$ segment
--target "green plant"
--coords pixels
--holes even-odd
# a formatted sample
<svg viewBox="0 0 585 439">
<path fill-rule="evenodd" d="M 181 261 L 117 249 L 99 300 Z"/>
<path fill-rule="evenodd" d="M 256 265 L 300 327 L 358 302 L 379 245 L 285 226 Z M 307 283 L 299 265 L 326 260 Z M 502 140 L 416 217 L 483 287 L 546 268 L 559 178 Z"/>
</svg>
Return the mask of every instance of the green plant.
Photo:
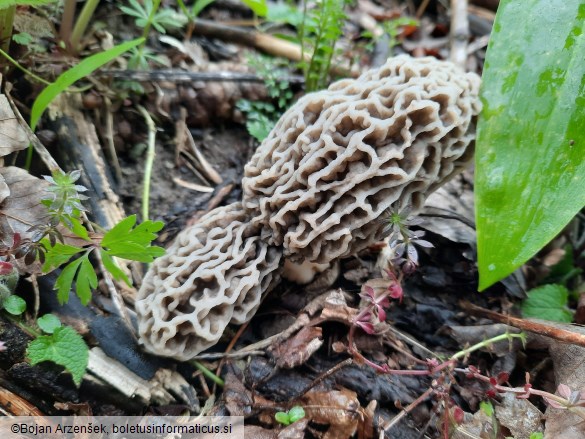
<svg viewBox="0 0 585 439">
<path fill-rule="evenodd" d="M 35 337 L 28 345 L 26 355 L 30 362 L 34 365 L 43 361 L 51 361 L 63 366 L 72 374 L 74 382 L 79 385 L 87 367 L 89 354 L 87 346 L 80 335 L 72 328 L 67 326 L 63 327 L 59 319 L 51 314 L 47 314 L 37 319 L 36 327 L 30 326 L 20 319 L 13 317 L 22 315 L 26 309 L 26 302 L 20 297 L 14 294 L 15 289 L 18 279 L 18 272 L 11 262 L 0 261 L 0 308 L 7 313 L 7 317 L 26 332 Z M 42 335 L 43 331 L 48 335 Z"/>
<path fill-rule="evenodd" d="M 0 39 L 2 46 L 1 48 L 6 52 L 8 51 L 13 29 L 14 16 L 16 11 L 16 6 L 39 6 L 56 1 L 57 0 L 0 0 Z"/>
<path fill-rule="evenodd" d="M 188 19 L 188 27 L 185 36 L 185 40 L 189 40 L 191 38 L 192 32 L 194 28 L 194 22 L 197 18 L 201 12 L 205 8 L 216 0 L 195 0 L 193 4 L 190 9 L 186 6 L 183 0 L 177 0 L 178 4 L 180 8 Z"/>
<path fill-rule="evenodd" d="M 50 315 L 45 315 L 37 321 L 41 329 L 48 334 L 40 335 L 35 339 L 30 342 L 27 348 L 26 356 L 32 365 L 46 361 L 50 361 L 60 365 L 70 372 L 76 385 L 80 384 L 88 364 L 89 356 L 89 349 L 81 336 L 71 326 L 62 326 L 57 317 Z"/>
<path fill-rule="evenodd" d="M 155 28 L 159 33 L 165 34 L 168 30 L 182 28 L 186 23 L 186 17 L 169 8 L 159 9 L 160 4 L 160 0 L 144 0 L 142 5 L 136 0 L 128 0 L 129 6 L 120 5 L 120 9 L 126 14 L 135 18 L 136 26 L 143 29 L 149 28 L 151 26 Z"/>
<path fill-rule="evenodd" d="M 394 47 L 399 44 L 399 36 L 405 26 L 419 26 L 418 20 L 408 17 L 398 17 L 396 18 L 381 22 L 381 26 L 388 38 L 389 56 L 392 56 Z M 362 34 L 363 37 L 370 38 L 374 41 L 366 46 L 369 50 L 373 49 L 373 42 L 380 38 L 370 31 L 364 31 Z"/>
<path fill-rule="evenodd" d="M 585 96 L 585 63 L 582 55 L 585 50 L 585 4 L 580 0 L 552 2 L 502 0 L 498 9 L 484 67 L 482 94 L 484 109 L 479 122 L 476 152 L 476 216 L 480 281 L 480 291 L 511 273 L 530 258 L 564 228 L 585 204 Z M 520 24 L 515 18 L 521 13 L 525 18 Z"/>
<path fill-rule="evenodd" d="M 568 309 L 567 305 L 570 293 L 564 286 L 557 284 L 548 284 L 531 290 L 527 292 L 527 298 L 522 302 L 521 309 L 523 317 L 530 318 L 537 318 L 568 323 L 572 322 L 573 316 L 573 312 Z"/>
<path fill-rule="evenodd" d="M 264 140 L 274 126 L 281 115 L 289 106 L 293 98 L 293 94 L 290 88 L 290 83 L 285 78 L 284 64 L 280 61 L 276 59 L 263 56 L 249 56 L 248 63 L 263 80 L 269 96 L 273 99 L 274 104 L 268 102 L 254 101 L 243 99 L 237 102 L 237 108 L 247 116 L 246 126 L 249 133 L 259 141 Z"/>
<path fill-rule="evenodd" d="M 305 78 L 305 90 L 310 92 L 324 88 L 328 85 L 329 75 L 332 59 L 335 53 L 335 45 L 342 33 L 342 25 L 346 18 L 344 10 L 348 0 L 317 0 L 313 2 L 304 2 L 303 20 L 298 30 L 302 50 L 301 59 L 301 65 Z M 305 54 L 310 54 L 310 60 L 305 60 Z"/>
<path fill-rule="evenodd" d="M 90 75 L 96 70 L 137 45 L 143 43 L 144 38 L 139 38 L 134 40 L 122 43 L 108 50 L 90 56 L 84 59 L 75 66 L 63 73 L 50 85 L 45 88 L 34 101 L 31 111 L 31 116 L 30 125 L 33 132 L 43 112 L 54 99 L 77 81 Z"/>
<path fill-rule="evenodd" d="M 48 271 L 65 264 L 55 283 L 58 299 L 62 303 L 67 302 L 74 279 L 76 280 L 76 292 L 83 304 L 87 304 L 91 297 L 91 290 L 97 286 L 97 277 L 90 258 L 91 254 L 97 251 L 105 267 L 115 280 L 122 280 L 130 286 L 130 280 L 115 262 L 114 257 L 142 262 L 151 262 L 156 257 L 164 254 L 164 249 L 150 245 L 156 237 L 156 233 L 163 227 L 163 222 L 146 221 L 136 226 L 136 215 L 124 219 L 110 230 L 102 234 L 94 233 L 90 236 L 81 219 L 81 213 L 85 210 L 80 201 L 87 198 L 78 192 L 86 191 L 84 187 L 75 183 L 80 176 L 79 170 L 66 174 L 55 174 L 51 177 L 45 177 L 51 184 L 49 190 L 53 195 L 44 201 L 50 216 L 48 224 L 35 227 L 32 240 L 25 248 L 25 261 L 31 262 L 38 257 L 43 263 L 43 270 Z M 61 225 L 74 236 L 80 238 L 85 244 L 67 244 L 59 227 Z"/>
<path fill-rule="evenodd" d="M 275 415 L 275 420 L 283 425 L 287 426 L 305 417 L 305 413 L 304 409 L 300 406 L 294 406 L 289 410 L 285 412 L 277 412 Z"/>
</svg>

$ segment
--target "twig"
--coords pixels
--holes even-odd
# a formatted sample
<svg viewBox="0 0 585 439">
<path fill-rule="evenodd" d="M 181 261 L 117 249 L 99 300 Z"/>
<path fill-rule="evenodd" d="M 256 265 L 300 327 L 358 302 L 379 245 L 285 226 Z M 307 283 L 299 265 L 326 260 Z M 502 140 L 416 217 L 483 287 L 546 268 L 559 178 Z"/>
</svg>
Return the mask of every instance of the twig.
<svg viewBox="0 0 585 439">
<path fill-rule="evenodd" d="M 525 331 L 545 336 L 563 342 L 585 347 L 585 336 L 579 333 L 563 329 L 558 325 L 551 322 L 544 323 L 532 320 L 528 320 L 502 314 L 479 307 L 468 302 L 462 302 L 462 306 L 470 313 L 478 316 L 485 317 L 494 321 L 510 325 Z"/>
<path fill-rule="evenodd" d="M 307 386 L 300 391 L 294 399 L 298 399 L 304 395 L 324 380 L 328 378 L 334 374 L 342 368 L 353 364 L 353 358 L 347 358 L 347 359 L 337 364 L 328 370 L 322 373 L 316 378 Z"/>
<path fill-rule="evenodd" d="M 145 167 L 143 186 L 142 211 L 142 221 L 148 220 L 149 210 L 149 203 L 150 183 L 155 153 L 156 128 L 150 115 L 143 106 L 139 105 L 138 109 L 146 121 L 148 128 L 148 146 Z"/>
<path fill-rule="evenodd" d="M 257 75 L 253 74 L 241 73 L 225 71 L 213 72 L 193 72 L 175 69 L 161 69 L 148 71 L 136 70 L 107 70 L 96 73 L 97 76 L 114 78 L 115 79 L 125 79 L 143 82 L 152 81 L 161 81 L 178 83 L 187 82 L 248 82 L 264 84 L 265 80 Z M 297 75 L 292 75 L 281 78 L 290 84 L 299 85 L 304 84 L 304 77 Z"/>
<path fill-rule="evenodd" d="M 399 414 L 394 417 L 387 423 L 383 427 L 380 433 L 379 439 L 383 439 L 386 437 L 386 433 L 393 427 L 403 418 L 408 414 L 417 406 L 429 397 L 433 393 L 434 389 L 431 387 L 422 394 L 399 413 Z"/>
<path fill-rule="evenodd" d="M 467 57 L 467 43 L 469 36 L 469 23 L 467 13 L 468 0 L 451 0 L 451 28 L 450 32 L 451 48 L 450 60 L 461 67 L 465 68 Z"/>
<path fill-rule="evenodd" d="M 430 0 L 423 0 L 423 1 L 417 10 L 415 15 L 417 20 L 419 20 L 422 16 L 427 8 L 430 2 Z"/>
<path fill-rule="evenodd" d="M 115 148 L 113 137 L 113 115 L 111 105 L 111 101 L 108 96 L 104 96 L 105 110 L 106 137 L 107 149 L 109 153 L 111 161 L 115 171 L 116 178 L 119 184 L 121 184 L 123 180 L 123 177 L 120 165 Z"/>
<path fill-rule="evenodd" d="M 303 53 L 299 45 L 263 33 L 222 25 L 211 21 L 198 19 L 194 21 L 194 33 L 197 34 L 214 38 L 219 38 L 223 40 L 256 48 L 271 55 L 283 57 L 297 62 L 303 60 L 310 61 L 311 54 L 307 53 Z M 329 72 L 337 76 L 352 76 L 357 77 L 358 72 L 353 72 L 339 66 L 332 66 Z"/>
</svg>

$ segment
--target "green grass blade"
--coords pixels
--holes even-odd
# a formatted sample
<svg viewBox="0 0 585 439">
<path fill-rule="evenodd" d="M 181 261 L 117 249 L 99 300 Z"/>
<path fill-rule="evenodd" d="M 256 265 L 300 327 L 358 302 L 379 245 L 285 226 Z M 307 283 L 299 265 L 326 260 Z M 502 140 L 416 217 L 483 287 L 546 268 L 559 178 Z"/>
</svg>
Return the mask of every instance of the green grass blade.
<svg viewBox="0 0 585 439">
<path fill-rule="evenodd" d="M 478 259 L 481 290 L 506 276 L 529 259 L 561 230 L 585 204 L 585 12 L 585 0 L 566 0 L 559 2 L 540 0 L 501 0 L 485 63 L 482 96 L 484 108 L 478 128 L 476 159 L 476 215 L 478 238 Z"/>
<path fill-rule="evenodd" d="M 38 96 L 33 105 L 31 112 L 31 120 L 30 125 L 33 132 L 41 116 L 50 103 L 61 93 L 77 81 L 89 75 L 105 64 L 111 61 L 125 52 L 143 42 L 143 38 L 139 38 L 134 40 L 120 44 L 106 51 L 95 54 L 84 59 L 80 63 L 63 73 L 50 85 L 45 88 Z"/>
</svg>

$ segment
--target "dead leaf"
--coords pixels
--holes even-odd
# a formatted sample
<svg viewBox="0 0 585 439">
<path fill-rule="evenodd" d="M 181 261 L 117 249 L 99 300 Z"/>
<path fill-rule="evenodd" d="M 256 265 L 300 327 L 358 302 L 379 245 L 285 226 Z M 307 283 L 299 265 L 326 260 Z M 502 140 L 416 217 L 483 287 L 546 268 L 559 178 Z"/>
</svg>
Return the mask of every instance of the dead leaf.
<svg viewBox="0 0 585 439">
<path fill-rule="evenodd" d="M 276 366 L 282 368 L 291 369 L 304 363 L 310 358 L 312 354 L 318 350 L 323 345 L 322 334 L 322 329 L 319 327 L 313 327 L 309 326 L 303 328 L 295 335 L 291 338 L 281 343 L 272 346 L 270 352 L 276 359 Z"/>
<path fill-rule="evenodd" d="M 31 233 L 26 231 L 32 226 L 46 223 L 49 217 L 47 209 L 42 203 L 42 199 L 49 194 L 45 189 L 49 184 L 45 181 L 31 175 L 26 171 L 17 167 L 5 167 L 0 169 L 0 173 L 9 189 L 9 195 L 5 198 L 0 206 L 0 232 L 3 237 L 13 236 L 16 233 L 20 233 L 22 239 L 30 237 Z"/>
<path fill-rule="evenodd" d="M 5 156 L 13 152 L 25 149 L 29 143 L 27 135 L 24 129 L 20 125 L 5 95 L 0 94 L 0 157 Z"/>
<path fill-rule="evenodd" d="M 549 345 L 549 350 L 554 366 L 555 380 L 557 385 L 564 384 L 574 390 L 581 390 L 585 389 L 585 348 L 583 347 L 566 343 L 560 343 L 554 340 L 543 337 L 537 337 L 547 341 Z M 585 439 L 585 420 L 581 417 L 567 410 L 561 410 L 549 407 L 546 412 L 546 416 L 545 439 L 561 438 L 566 439 Z M 585 327 L 573 325 L 554 323 L 555 327 L 560 327 L 585 335 Z"/>
<path fill-rule="evenodd" d="M 508 428 L 513 434 L 514 438 L 519 439 L 529 439 L 531 434 L 535 432 L 542 432 L 542 424 L 543 414 L 531 402 L 526 399 L 517 399 L 514 394 L 508 393 L 504 393 L 501 403 L 495 406 L 496 417 L 500 424 Z M 564 436 L 555 436 L 558 437 L 566 437 Z"/>
<path fill-rule="evenodd" d="M 307 418 L 318 424 L 330 425 L 328 431 L 323 435 L 323 439 L 349 439 L 356 433 L 360 420 L 360 405 L 356 393 L 347 389 L 324 392 L 316 391 L 305 394 L 301 400 Z"/>
<path fill-rule="evenodd" d="M 474 223 L 474 216 L 473 191 L 466 183 L 463 177 L 459 176 L 448 182 L 428 197 L 423 210 L 423 221 L 421 227 L 434 233 L 444 237 L 454 242 L 465 243 L 474 246 L 476 241 L 475 229 L 470 225 Z"/>
<path fill-rule="evenodd" d="M 2 203 L 10 194 L 10 190 L 3 176 L 0 173 L 0 203 Z"/>
</svg>

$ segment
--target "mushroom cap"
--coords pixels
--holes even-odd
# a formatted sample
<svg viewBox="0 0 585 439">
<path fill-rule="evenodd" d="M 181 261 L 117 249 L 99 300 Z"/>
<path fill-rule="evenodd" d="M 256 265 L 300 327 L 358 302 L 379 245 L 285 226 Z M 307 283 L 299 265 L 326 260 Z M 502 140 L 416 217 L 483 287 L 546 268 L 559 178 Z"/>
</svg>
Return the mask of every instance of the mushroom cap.
<svg viewBox="0 0 585 439">
<path fill-rule="evenodd" d="M 414 211 L 421 208 L 425 197 L 468 164 L 473 156 L 476 117 L 482 108 L 478 97 L 480 80 L 475 73 L 466 73 L 454 64 L 429 57 L 416 59 L 405 55 L 389 59 L 382 67 L 368 71 L 355 80 L 348 79 L 335 82 L 326 90 L 306 95 L 285 113 L 245 167 L 243 205 L 253 218 L 253 223 L 263 228 L 263 236 L 270 245 L 283 246 L 285 257 L 298 262 L 327 263 L 338 258 L 351 255 L 383 237 L 385 225 L 383 220 L 389 209 L 400 210 L 408 206 Z"/>
<path fill-rule="evenodd" d="M 265 243 L 250 223 L 250 219 L 239 202 L 212 210 L 197 223 L 180 233 L 165 255 L 155 260 L 149 270 L 139 291 L 135 307 L 138 316 L 140 340 L 149 352 L 184 360 L 192 358 L 201 351 L 217 343 L 229 323 L 242 324 L 251 318 L 260 304 L 262 294 L 278 281 L 281 251 Z"/>
</svg>

